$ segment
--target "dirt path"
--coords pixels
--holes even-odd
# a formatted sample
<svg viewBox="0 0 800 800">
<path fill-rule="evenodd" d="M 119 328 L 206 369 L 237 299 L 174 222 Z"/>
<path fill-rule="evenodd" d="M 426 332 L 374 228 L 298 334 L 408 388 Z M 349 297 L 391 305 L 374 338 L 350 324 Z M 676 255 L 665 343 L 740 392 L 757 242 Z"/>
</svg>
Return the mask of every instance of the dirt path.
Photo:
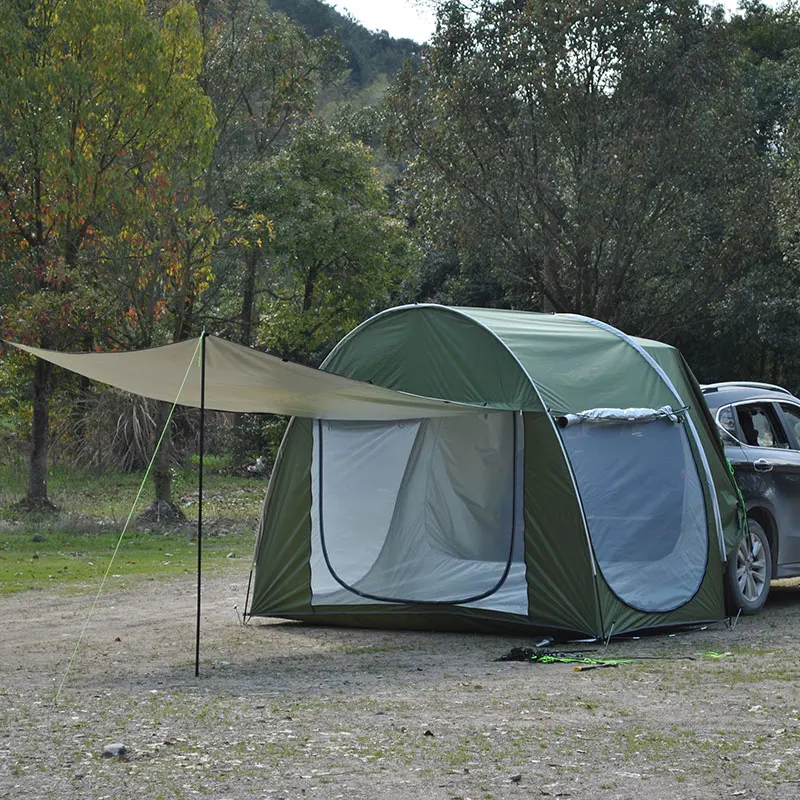
<svg viewBox="0 0 800 800">
<path fill-rule="evenodd" d="M 363 800 L 563 797 L 578 798 L 796 798 L 800 793 L 800 693 L 797 643 L 800 639 L 800 587 L 777 588 L 765 612 L 730 629 L 723 626 L 684 635 L 612 642 L 606 657 L 649 657 L 616 667 L 580 672 L 565 664 L 535 665 L 495 660 L 512 649 L 532 642 L 511 637 L 324 629 L 265 620 L 240 628 L 234 606 L 243 607 L 247 576 L 235 561 L 204 581 L 201 678 L 194 678 L 194 579 L 112 585 L 100 601 L 65 681 L 58 706 L 53 701 L 94 598 L 91 590 L 79 594 L 45 591 L 0 597 L 0 798 L 115 798 L 301 798 Z M 100 757 L 104 744 L 123 742 L 129 751 L 122 759 Z"/>
</svg>

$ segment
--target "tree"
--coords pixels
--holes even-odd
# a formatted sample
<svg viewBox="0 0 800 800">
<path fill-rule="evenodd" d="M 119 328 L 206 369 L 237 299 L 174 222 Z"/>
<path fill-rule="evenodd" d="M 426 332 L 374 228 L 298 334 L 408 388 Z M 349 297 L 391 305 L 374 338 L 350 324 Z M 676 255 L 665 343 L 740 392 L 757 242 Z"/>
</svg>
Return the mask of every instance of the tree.
<svg viewBox="0 0 800 800">
<path fill-rule="evenodd" d="M 254 169 L 241 189 L 239 212 L 249 219 L 270 219 L 272 228 L 263 232 L 259 246 L 269 262 L 270 297 L 261 315 L 260 343 L 298 361 L 315 361 L 346 332 L 362 321 L 364 317 L 384 307 L 413 264 L 416 254 L 402 223 L 390 215 L 387 193 L 373 164 L 370 149 L 317 120 L 308 121 L 296 131 L 284 150 Z"/>
<path fill-rule="evenodd" d="M 764 177 L 758 184 L 744 183 L 735 190 L 748 192 L 758 200 L 757 218 L 762 244 L 742 248 L 742 267 L 709 302 L 705 314 L 697 317 L 692 331 L 681 332 L 678 342 L 700 374 L 710 380 L 731 378 L 765 380 L 796 387 L 800 382 L 800 360 L 797 355 L 800 336 L 800 259 L 797 244 L 800 239 L 800 196 L 797 164 L 800 151 L 796 122 L 800 108 L 800 16 L 795 5 L 788 3 L 776 10 L 757 2 L 748 0 L 727 25 L 742 53 L 738 63 L 742 83 L 752 96 L 753 115 L 750 122 L 755 148 L 755 157 Z"/>
<path fill-rule="evenodd" d="M 317 102 L 320 90 L 338 76 L 341 66 L 337 42 L 330 35 L 312 39 L 283 14 L 274 12 L 265 0 L 231 0 L 224 4 L 198 0 L 197 5 L 201 20 L 204 53 L 201 83 L 215 106 L 218 136 L 213 159 L 205 181 L 205 198 L 223 224 L 215 256 L 215 270 L 220 276 L 215 293 L 207 298 L 207 306 L 213 306 L 218 327 L 224 324 L 232 337 L 247 345 L 252 343 L 260 287 L 257 281 L 262 257 L 259 247 L 244 247 L 243 243 L 250 242 L 248 228 L 238 228 L 243 216 L 234 212 L 235 198 L 243 180 L 253 165 L 274 154 L 285 140 L 291 127 L 311 114 Z"/>
<path fill-rule="evenodd" d="M 442 3 L 438 32 L 419 69 L 406 68 L 389 97 L 394 151 L 410 159 L 408 181 L 415 218 L 428 237 L 465 255 L 490 252 L 485 267 L 498 277 L 507 297 L 521 298 L 521 307 L 576 312 L 598 317 L 644 335 L 673 336 L 742 270 L 744 251 L 760 253 L 768 245 L 760 228 L 765 183 L 753 143 L 750 95 L 740 84 L 736 56 L 720 12 L 703 10 L 695 0 L 618 0 L 601 4 L 578 0 L 480 0 L 471 14 L 457 1 Z"/>
<path fill-rule="evenodd" d="M 795 4 L 787 3 L 777 9 L 770 8 L 757 0 L 745 0 L 739 13 L 731 18 L 729 28 L 743 51 L 744 77 L 753 92 L 756 108 L 755 126 L 759 144 L 764 151 L 771 150 L 780 151 L 787 124 L 796 110 L 800 94 L 796 60 L 800 42 L 800 12 Z"/>
<path fill-rule="evenodd" d="M 214 139 L 212 109 L 197 83 L 201 53 L 195 12 L 185 1 L 173 5 L 160 25 L 148 16 L 141 0 L 0 0 L 0 54 L 0 213 L 1 259 L 14 251 L 17 263 L 17 297 L 4 322 L 12 334 L 55 349 L 89 344 L 120 315 L 120 309 L 104 306 L 103 227 L 145 209 L 141 196 L 179 171 L 196 176 L 208 159 Z M 48 504 L 46 479 L 51 368 L 39 360 L 34 364 L 32 441 L 27 501 L 33 505 Z M 150 204 L 152 216 L 164 209 Z"/>
</svg>

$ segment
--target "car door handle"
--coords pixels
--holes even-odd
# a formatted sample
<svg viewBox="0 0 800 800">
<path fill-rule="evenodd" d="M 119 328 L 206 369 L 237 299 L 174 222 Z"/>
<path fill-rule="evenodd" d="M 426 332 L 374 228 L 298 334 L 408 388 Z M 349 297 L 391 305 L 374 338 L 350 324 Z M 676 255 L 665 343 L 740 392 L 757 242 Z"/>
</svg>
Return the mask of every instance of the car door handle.
<svg viewBox="0 0 800 800">
<path fill-rule="evenodd" d="M 759 458 L 754 463 L 754 470 L 761 472 L 770 472 L 773 468 L 773 464 L 764 458 Z"/>
</svg>

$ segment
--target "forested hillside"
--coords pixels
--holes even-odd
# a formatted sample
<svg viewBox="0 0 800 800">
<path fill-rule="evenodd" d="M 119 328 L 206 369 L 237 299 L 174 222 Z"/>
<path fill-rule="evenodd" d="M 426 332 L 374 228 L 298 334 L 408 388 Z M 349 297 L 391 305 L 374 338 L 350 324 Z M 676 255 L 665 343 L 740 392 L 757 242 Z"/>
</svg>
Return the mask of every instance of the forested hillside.
<svg viewBox="0 0 800 800">
<path fill-rule="evenodd" d="M 737 378 L 772 380 L 800 389 L 800 14 L 792 3 L 774 11 L 752 0 L 732 19 L 693 0 L 615 0 L 609 3 L 478 0 L 469 15 L 457 0 L 440 0 L 438 33 L 428 47 L 370 32 L 318 0 L 43 0 L 34 4 L 0 1 L 0 324 L 3 336 L 59 349 L 127 349 L 184 339 L 204 330 L 305 362 L 318 363 L 341 336 L 368 316 L 398 302 L 429 301 L 589 314 L 636 334 L 677 343 L 702 381 Z M 29 504 L 46 505 L 48 455 L 100 468 L 139 465 L 166 417 L 163 407 L 122 397 L 7 352 L 0 360 L 0 431 L 30 455 Z M 274 441 L 276 424 L 237 417 L 210 446 L 241 457 L 263 453 Z M 176 421 L 155 470 L 159 497 L 170 502 L 170 465 L 192 439 L 192 418 Z"/>
<path fill-rule="evenodd" d="M 281 11 L 301 25 L 309 36 L 318 37 L 332 30 L 346 53 L 351 83 L 364 89 L 382 75 L 392 76 L 398 72 L 406 60 L 417 58 L 421 46 L 409 39 L 390 37 L 386 31 L 370 31 L 353 19 L 342 14 L 321 0 L 270 0 L 271 7 L 277 11 Z"/>
</svg>

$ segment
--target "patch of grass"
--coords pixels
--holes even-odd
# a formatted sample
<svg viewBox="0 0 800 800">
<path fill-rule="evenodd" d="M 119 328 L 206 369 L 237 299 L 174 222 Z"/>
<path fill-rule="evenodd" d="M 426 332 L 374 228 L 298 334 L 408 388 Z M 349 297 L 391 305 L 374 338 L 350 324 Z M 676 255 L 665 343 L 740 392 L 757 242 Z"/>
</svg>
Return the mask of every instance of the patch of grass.
<svg viewBox="0 0 800 800">
<path fill-rule="evenodd" d="M 119 539 L 119 531 L 111 530 L 88 533 L 54 529 L 40 535 L 42 541 L 34 541 L 29 532 L 0 532 L 0 594 L 54 586 L 80 586 L 97 583 L 106 572 Z M 185 535 L 136 531 L 125 535 L 111 567 L 111 580 L 133 577 L 162 577 L 194 572 L 197 559 L 197 541 Z M 225 560 L 231 551 L 239 558 L 250 559 L 254 543 L 254 531 L 241 531 L 221 537 L 213 535 L 203 539 L 203 566 L 212 568 Z"/>
<path fill-rule="evenodd" d="M 581 706 L 593 716 L 594 716 L 599 708 L 599 703 L 595 701 L 581 701 L 579 698 L 579 705 Z"/>
<path fill-rule="evenodd" d="M 233 468 L 233 461 L 231 457 L 225 455 L 205 454 L 203 459 L 204 463 L 204 469 L 210 472 L 216 472 L 223 473 L 229 471 Z M 188 460 L 190 465 L 196 469 L 199 465 L 199 455 L 194 453 L 189 456 Z"/>
<path fill-rule="evenodd" d="M 651 729 L 640 726 L 632 726 L 616 733 L 616 738 L 623 758 L 667 763 L 676 759 L 681 752 L 692 752 L 698 759 L 698 763 L 713 764 L 723 755 L 735 756 L 741 749 L 744 741 L 742 734 L 734 730 L 718 732 L 713 734 L 703 734 L 675 725 L 668 731 Z"/>
<path fill-rule="evenodd" d="M 109 471 L 98 474 L 61 465 L 48 470 L 48 493 L 52 502 L 66 514 L 85 514 L 94 519 L 126 519 L 137 496 L 144 476 L 142 472 Z M 233 476 L 209 469 L 204 473 L 204 510 L 209 517 L 218 516 L 241 518 L 257 516 L 267 483 L 265 479 Z M 12 506 L 25 496 L 27 472 L 23 469 L 0 465 L 0 519 L 19 519 Z M 187 517 L 196 518 L 198 477 L 196 468 L 189 467 L 173 471 L 173 500 L 184 509 Z M 152 486 L 149 480 L 141 492 L 137 512 L 141 511 L 154 499 Z"/>
<path fill-rule="evenodd" d="M 56 468 L 49 476 L 50 497 L 60 510 L 57 515 L 24 513 L 7 504 L 0 511 L 0 594 L 57 585 L 76 586 L 96 582 L 105 574 L 141 484 L 143 474 L 107 473 L 100 476 Z M 194 571 L 197 557 L 196 524 L 198 508 L 197 475 L 191 470 L 175 473 L 174 497 L 190 522 L 175 530 L 142 529 L 134 519 L 150 503 L 151 489 L 143 491 L 127 532 L 119 548 L 110 573 L 113 577 L 161 577 Z M 204 480 L 204 564 L 213 567 L 233 552 L 236 558 L 250 559 L 255 541 L 255 529 L 266 485 L 265 481 L 211 474 Z"/>
</svg>

